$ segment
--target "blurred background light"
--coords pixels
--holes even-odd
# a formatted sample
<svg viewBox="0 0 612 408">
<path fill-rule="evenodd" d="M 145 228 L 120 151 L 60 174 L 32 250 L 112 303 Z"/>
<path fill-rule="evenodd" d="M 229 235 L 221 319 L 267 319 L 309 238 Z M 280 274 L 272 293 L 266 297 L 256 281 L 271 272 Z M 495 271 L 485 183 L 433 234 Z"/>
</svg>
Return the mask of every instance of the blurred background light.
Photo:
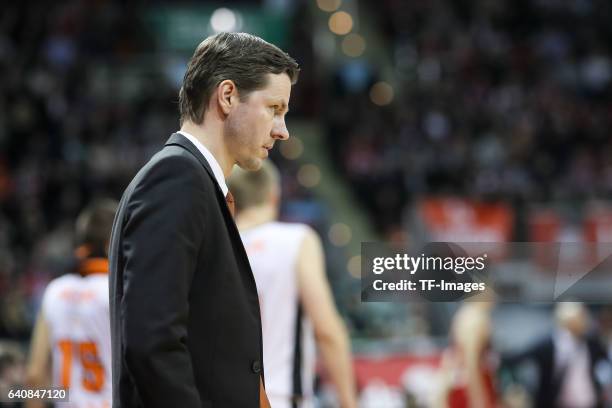
<svg viewBox="0 0 612 408">
<path fill-rule="evenodd" d="M 351 228 L 347 225 L 343 223 L 335 223 L 330 227 L 328 235 L 330 242 L 334 245 L 339 247 L 347 245 L 350 241 L 352 237 L 352 232 Z"/>
<path fill-rule="evenodd" d="M 317 186 L 321 180 L 321 174 L 320 170 L 317 165 L 309 164 L 305 164 L 298 169 L 297 177 L 298 181 L 301 185 L 305 187 L 310 188 Z"/>
<path fill-rule="evenodd" d="M 290 160 L 294 160 L 298 158 L 302 155 L 303 151 L 303 142 L 297 137 L 293 136 L 284 142 L 280 144 L 279 150 L 282 156 Z"/>
<path fill-rule="evenodd" d="M 328 25 L 330 30 L 335 34 L 340 35 L 346 35 L 352 30 L 353 26 L 353 19 L 349 13 L 342 11 L 337 11 L 330 16 Z"/>
<path fill-rule="evenodd" d="M 360 255 L 356 255 L 352 257 L 348 261 L 347 265 L 347 269 L 350 275 L 355 278 L 358 279 L 362 278 L 361 277 L 361 257 Z"/>
<path fill-rule="evenodd" d="M 339 8 L 341 4 L 341 0 L 317 0 L 317 4 L 320 9 L 327 12 L 331 12 L 335 11 Z"/>
<path fill-rule="evenodd" d="M 344 38 L 342 42 L 342 49 L 345 54 L 350 57 L 358 57 L 362 55 L 366 48 L 366 44 L 364 38 L 360 35 L 356 33 L 351 33 Z"/>
<path fill-rule="evenodd" d="M 227 8 L 220 8 L 215 10 L 212 14 L 210 21 L 212 29 L 216 32 L 232 32 L 238 30 L 237 17 L 235 12 Z"/>
<path fill-rule="evenodd" d="M 394 97 L 394 93 L 393 89 L 389 83 L 381 81 L 373 85 L 370 91 L 370 98 L 373 103 L 379 106 L 383 106 L 387 105 L 391 103 Z"/>
</svg>

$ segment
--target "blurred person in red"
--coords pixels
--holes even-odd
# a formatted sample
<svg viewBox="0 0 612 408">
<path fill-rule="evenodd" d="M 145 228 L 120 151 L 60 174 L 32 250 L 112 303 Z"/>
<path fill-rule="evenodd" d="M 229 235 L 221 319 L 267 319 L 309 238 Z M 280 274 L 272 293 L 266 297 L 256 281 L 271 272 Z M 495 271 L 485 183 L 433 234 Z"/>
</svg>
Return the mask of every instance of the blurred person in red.
<svg viewBox="0 0 612 408">
<path fill-rule="evenodd" d="M 591 322 L 588 310 L 582 303 L 574 302 L 561 302 L 556 305 L 555 312 L 556 327 L 551 334 L 525 350 L 513 355 L 507 356 L 502 360 L 503 366 L 511 371 L 524 362 L 529 361 L 534 362 L 538 372 L 538 379 L 534 399 L 534 406 L 541 407 L 576 408 L 593 408 L 606 406 L 603 394 L 602 380 L 598 374 L 605 365 L 609 373 L 611 368 L 604 348 L 598 339 L 589 333 Z"/>
<path fill-rule="evenodd" d="M 495 353 L 491 350 L 491 312 L 495 304 L 485 299 L 486 293 L 481 295 L 482 299 L 474 298 L 462 304 L 453 319 L 450 331 L 450 347 L 443 353 L 440 371 L 442 383 L 441 393 L 438 397 L 437 406 L 452 408 L 492 408 L 498 406 L 498 399 L 495 381 L 495 374 L 497 367 L 497 361 Z"/>
<path fill-rule="evenodd" d="M 357 408 L 349 338 L 345 327 L 336 309 L 325 271 L 324 258 L 320 239 L 314 230 L 304 224 L 277 221 L 280 202 L 280 180 L 277 168 L 268 161 L 257 172 L 248 172 L 237 169 L 229 180 L 229 186 L 235 198 L 237 211 L 236 221 L 242 237 L 257 284 L 262 318 L 266 389 L 273 408 L 314 407 L 313 392 L 316 354 L 315 345 L 320 350 L 324 364 L 335 387 L 339 401 L 339 406 L 343 408 Z"/>
<path fill-rule="evenodd" d="M 52 385 L 69 390 L 69 403 L 56 403 L 60 407 L 110 408 L 112 392 L 111 369 L 111 354 L 108 289 L 108 244 L 117 203 L 109 198 L 94 202 L 81 212 L 76 223 L 76 238 L 78 246 L 75 252 L 78 264 L 76 270 L 51 281 L 45 291 L 31 340 L 29 361 L 27 369 L 27 383 L 30 388 L 41 388 Z M 41 401 L 29 400 L 26 405 L 30 408 L 43 406 Z"/>
</svg>

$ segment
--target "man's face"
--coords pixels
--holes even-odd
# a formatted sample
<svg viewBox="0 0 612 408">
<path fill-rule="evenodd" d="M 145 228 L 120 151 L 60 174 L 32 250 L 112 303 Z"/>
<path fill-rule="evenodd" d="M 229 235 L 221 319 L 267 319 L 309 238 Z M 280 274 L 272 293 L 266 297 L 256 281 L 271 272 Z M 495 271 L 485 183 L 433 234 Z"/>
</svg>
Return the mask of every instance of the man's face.
<svg viewBox="0 0 612 408">
<path fill-rule="evenodd" d="M 258 170 L 261 166 L 262 160 L 266 158 L 275 141 L 288 139 L 289 135 L 285 122 L 285 115 L 288 109 L 291 87 L 291 81 L 287 74 L 268 74 L 268 82 L 264 88 L 252 92 L 230 112 L 225 123 L 225 129 L 226 144 L 229 154 L 240 167 L 246 170 Z"/>
</svg>

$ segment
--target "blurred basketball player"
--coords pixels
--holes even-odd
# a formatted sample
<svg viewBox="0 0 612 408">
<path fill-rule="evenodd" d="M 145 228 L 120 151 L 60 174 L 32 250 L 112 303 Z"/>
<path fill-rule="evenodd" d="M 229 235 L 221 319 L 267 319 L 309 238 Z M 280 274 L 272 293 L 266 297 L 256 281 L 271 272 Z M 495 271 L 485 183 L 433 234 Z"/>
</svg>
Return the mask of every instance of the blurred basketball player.
<svg viewBox="0 0 612 408">
<path fill-rule="evenodd" d="M 357 407 L 349 341 L 346 329 L 335 307 L 330 288 L 324 270 L 324 260 L 320 240 L 315 232 L 304 224 L 277 222 L 280 193 L 279 171 L 267 160 L 259 171 L 250 173 L 236 168 L 229 180 L 229 187 L 234 195 L 237 213 L 236 219 L 256 280 L 261 308 L 266 389 L 272 408 L 313 407 L 313 389 L 315 366 L 315 342 L 322 355 L 323 361 L 337 392 L 341 408 Z"/>
<path fill-rule="evenodd" d="M 76 226 L 78 268 L 72 273 L 64 275 L 50 282 L 45 292 L 31 341 L 30 358 L 27 370 L 27 384 L 33 388 L 51 385 L 69 389 L 69 403 L 57 403 L 58 407 L 110 408 L 112 399 L 111 386 L 111 360 L 107 248 L 117 203 L 111 200 L 101 200 L 92 204 L 79 215 Z M 29 401 L 27 407 L 44 406 L 39 401 Z M 51 355 L 51 367 L 47 366 Z"/>
<path fill-rule="evenodd" d="M 479 301 L 475 300 L 462 304 L 453 319 L 450 331 L 450 346 L 443 354 L 441 365 L 442 385 L 442 392 L 436 405 L 437 407 L 460 408 L 493 408 L 498 406 L 497 395 L 495 384 L 495 372 L 497 368 L 497 356 L 491 349 L 491 314 L 494 303 L 484 299 Z"/>
</svg>

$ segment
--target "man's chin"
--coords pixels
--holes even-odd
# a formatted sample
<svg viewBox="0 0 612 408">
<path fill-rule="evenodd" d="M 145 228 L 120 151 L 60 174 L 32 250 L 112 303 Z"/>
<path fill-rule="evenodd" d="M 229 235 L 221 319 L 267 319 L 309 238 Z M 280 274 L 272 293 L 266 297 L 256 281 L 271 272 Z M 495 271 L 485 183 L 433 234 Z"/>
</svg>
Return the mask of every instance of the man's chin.
<svg viewBox="0 0 612 408">
<path fill-rule="evenodd" d="M 242 162 L 238 162 L 237 165 L 244 170 L 249 171 L 255 171 L 259 170 L 262 166 L 262 163 L 263 159 L 253 158 Z"/>
</svg>

